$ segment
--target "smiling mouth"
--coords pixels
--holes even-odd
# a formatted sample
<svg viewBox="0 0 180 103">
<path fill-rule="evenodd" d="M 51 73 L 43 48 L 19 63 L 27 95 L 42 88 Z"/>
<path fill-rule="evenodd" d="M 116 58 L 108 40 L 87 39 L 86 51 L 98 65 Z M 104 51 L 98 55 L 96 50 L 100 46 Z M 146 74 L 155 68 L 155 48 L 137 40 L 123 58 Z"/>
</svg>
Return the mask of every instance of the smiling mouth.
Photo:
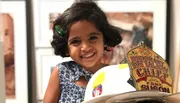
<svg viewBox="0 0 180 103">
<path fill-rule="evenodd" d="M 82 55 L 81 58 L 85 58 L 84 59 L 93 57 L 95 55 L 94 51 L 93 53 L 90 53 Z"/>
</svg>

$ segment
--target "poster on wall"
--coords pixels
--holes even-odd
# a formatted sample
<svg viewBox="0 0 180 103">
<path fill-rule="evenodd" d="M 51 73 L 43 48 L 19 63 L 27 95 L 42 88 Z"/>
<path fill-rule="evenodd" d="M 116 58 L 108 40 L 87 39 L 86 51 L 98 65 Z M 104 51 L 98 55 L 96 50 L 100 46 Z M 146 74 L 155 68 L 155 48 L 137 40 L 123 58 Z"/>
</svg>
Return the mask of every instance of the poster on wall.
<svg viewBox="0 0 180 103">
<path fill-rule="evenodd" d="M 2 31 L 3 47 L 3 51 L 5 78 L 5 89 L 6 99 L 6 103 L 26 103 L 28 102 L 27 77 L 27 58 L 26 47 L 27 49 L 26 40 L 26 35 L 25 8 L 25 2 L 23 1 L 10 2 L 2 1 L 1 4 L 1 9 L 2 13 L 0 14 L 2 18 L 2 26 L 3 24 Z"/>
<path fill-rule="evenodd" d="M 119 31 L 122 38 L 121 44 L 120 42 L 114 49 L 112 58 L 111 63 L 112 64 L 118 64 L 122 62 L 125 57 L 128 51 L 133 48 L 140 44 L 142 41 L 148 46 L 151 48 L 153 48 L 153 12 L 149 12 L 151 11 L 147 12 L 108 12 L 106 13 L 110 23 L 115 26 Z"/>
<path fill-rule="evenodd" d="M 2 22 L 3 26 L 3 42 L 4 40 L 3 44 L 3 48 L 4 46 L 3 51 L 4 58 L 5 70 L 5 77 L 6 83 L 5 81 L 6 87 L 6 98 L 10 98 L 14 99 L 15 97 L 15 72 L 14 55 L 14 20 L 10 13 L 2 13 L 1 16 L 3 20 Z"/>
<path fill-rule="evenodd" d="M 165 59 L 166 59 L 166 18 L 167 0 L 152 0 L 154 1 L 148 0 L 130 0 L 126 1 L 114 1 L 110 2 L 106 1 L 99 1 L 98 3 L 102 9 L 106 12 L 109 19 L 109 22 L 114 25 L 119 29 L 120 29 L 120 34 L 122 38 L 122 42 L 114 48 L 113 55 L 113 57 L 111 61 L 111 64 L 118 64 L 122 62 L 126 55 L 129 50 L 135 47 L 142 41 Z"/>
</svg>

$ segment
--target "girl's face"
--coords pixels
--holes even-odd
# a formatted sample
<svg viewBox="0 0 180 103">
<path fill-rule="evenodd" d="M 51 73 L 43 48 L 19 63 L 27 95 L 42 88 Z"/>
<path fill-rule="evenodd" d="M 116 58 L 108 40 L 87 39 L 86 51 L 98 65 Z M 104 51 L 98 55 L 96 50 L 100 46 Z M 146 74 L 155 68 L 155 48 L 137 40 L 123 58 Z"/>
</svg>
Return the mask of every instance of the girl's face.
<svg viewBox="0 0 180 103">
<path fill-rule="evenodd" d="M 85 69 L 89 71 L 94 73 L 95 72 L 104 65 L 101 63 L 101 59 L 103 55 L 104 47 L 103 36 L 101 32 L 95 28 L 94 24 L 90 22 L 83 20 L 84 21 L 80 21 L 76 22 L 71 26 L 69 34 L 68 43 L 69 54 L 74 61 L 79 64 Z"/>
</svg>

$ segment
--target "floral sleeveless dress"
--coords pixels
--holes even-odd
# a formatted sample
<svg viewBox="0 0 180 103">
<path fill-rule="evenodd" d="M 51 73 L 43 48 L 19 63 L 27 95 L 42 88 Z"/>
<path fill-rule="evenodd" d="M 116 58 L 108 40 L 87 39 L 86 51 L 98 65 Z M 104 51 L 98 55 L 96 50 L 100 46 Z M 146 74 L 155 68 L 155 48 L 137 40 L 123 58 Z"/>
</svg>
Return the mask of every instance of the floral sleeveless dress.
<svg viewBox="0 0 180 103">
<path fill-rule="evenodd" d="M 84 76 L 85 76 L 85 77 L 87 81 L 91 78 L 93 74 L 92 74 L 89 72 L 85 70 L 78 64 L 73 61 L 67 61 L 69 62 L 65 62 L 58 64 L 59 71 L 59 75 L 61 91 L 61 95 L 59 99 L 59 103 L 81 103 L 83 101 L 85 93 L 85 90 L 86 88 L 78 86 L 73 82 L 79 80 L 79 77 Z"/>
</svg>

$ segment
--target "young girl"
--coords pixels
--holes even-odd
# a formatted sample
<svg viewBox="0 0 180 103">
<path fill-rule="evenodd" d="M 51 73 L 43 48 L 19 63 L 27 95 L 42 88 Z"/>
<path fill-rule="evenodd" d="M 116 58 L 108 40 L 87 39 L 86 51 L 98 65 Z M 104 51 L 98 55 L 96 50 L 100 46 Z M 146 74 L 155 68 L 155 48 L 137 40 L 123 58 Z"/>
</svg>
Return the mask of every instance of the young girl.
<svg viewBox="0 0 180 103">
<path fill-rule="evenodd" d="M 44 98 L 43 103 L 78 103 L 82 102 L 84 98 L 85 90 L 87 83 L 90 78 L 96 71 L 105 66 L 105 64 L 101 62 L 105 51 L 109 51 L 108 47 L 113 47 L 121 42 L 121 38 L 118 31 L 112 25 L 108 23 L 107 18 L 105 14 L 94 2 L 90 1 L 82 1 L 80 2 L 76 2 L 71 5 L 71 7 L 64 11 L 62 15 L 54 21 L 53 28 L 53 40 L 51 43 L 56 55 L 59 55 L 63 57 L 71 57 L 74 61 L 65 62 L 58 64 L 53 71 L 51 76 L 49 82 Z"/>
</svg>

